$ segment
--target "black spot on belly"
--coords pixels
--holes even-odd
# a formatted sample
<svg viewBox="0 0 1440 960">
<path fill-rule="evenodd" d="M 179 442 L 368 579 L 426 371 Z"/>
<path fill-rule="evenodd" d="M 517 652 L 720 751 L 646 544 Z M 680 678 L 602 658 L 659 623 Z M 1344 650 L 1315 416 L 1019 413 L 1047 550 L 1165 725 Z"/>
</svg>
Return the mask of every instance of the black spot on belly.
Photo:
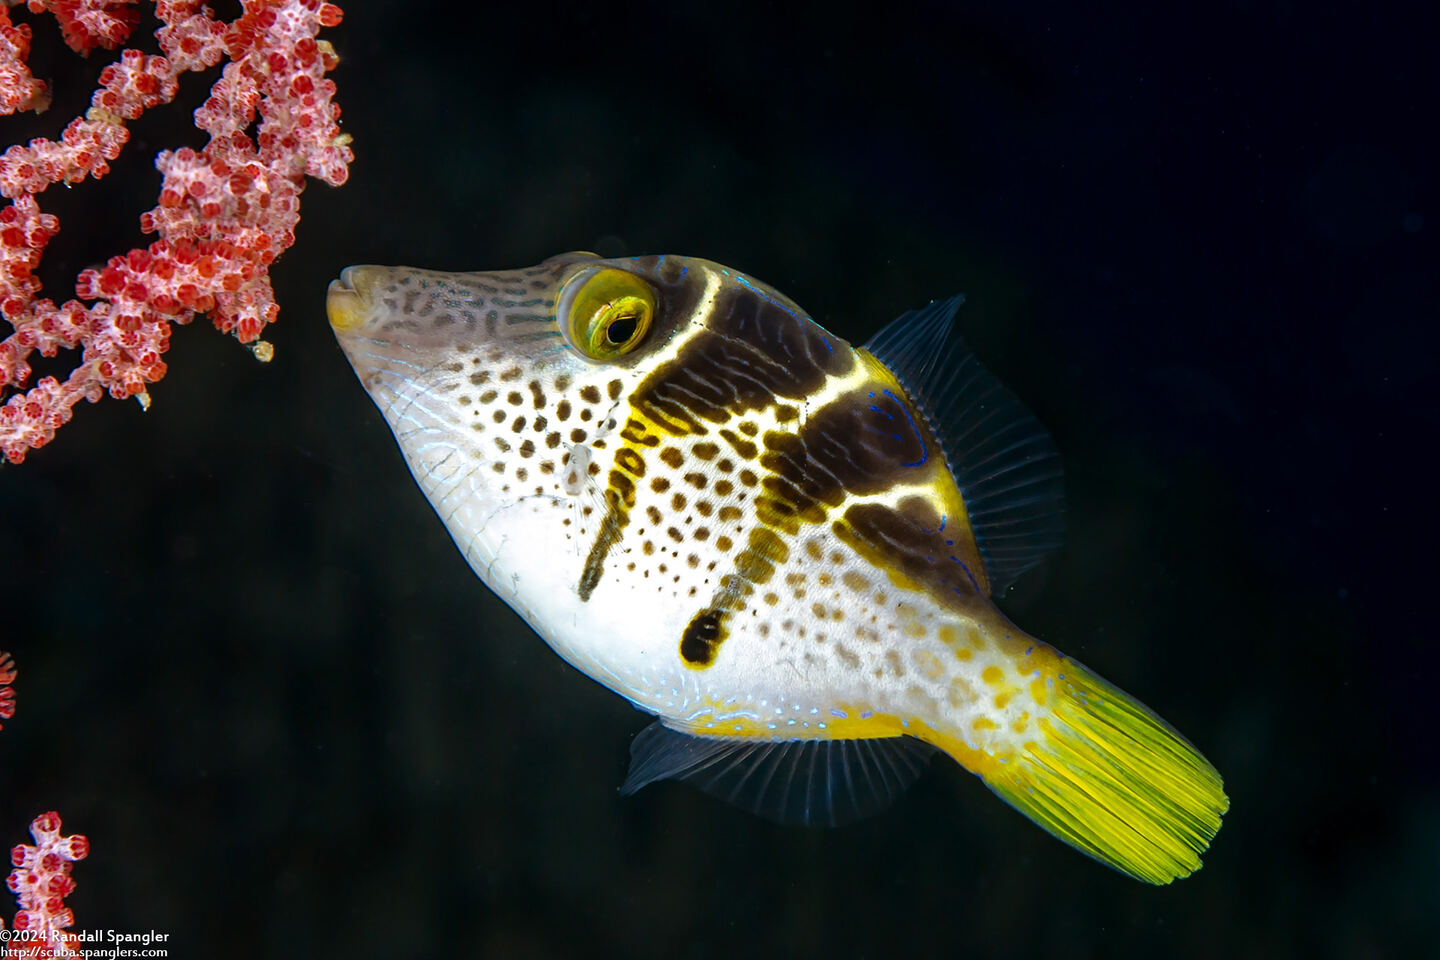
<svg viewBox="0 0 1440 960">
<path fill-rule="evenodd" d="M 727 633 L 722 622 L 724 611 L 712 609 L 705 609 L 696 614 L 684 631 L 680 643 L 680 655 L 687 665 L 694 668 L 702 669 L 712 664 Z"/>
</svg>

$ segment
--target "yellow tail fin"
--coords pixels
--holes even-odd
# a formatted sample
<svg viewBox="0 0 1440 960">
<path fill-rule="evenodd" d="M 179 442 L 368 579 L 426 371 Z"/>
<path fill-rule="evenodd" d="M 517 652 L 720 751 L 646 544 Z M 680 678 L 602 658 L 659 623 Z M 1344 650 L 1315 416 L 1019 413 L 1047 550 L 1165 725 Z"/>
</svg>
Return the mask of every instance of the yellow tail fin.
<svg viewBox="0 0 1440 960">
<path fill-rule="evenodd" d="M 1036 737 L 1004 763 L 987 763 L 980 772 L 988 787 L 1047 831 L 1083 852 L 1139 880 L 1161 885 L 1189 875 L 1201 866 L 1200 856 L 1218 831 L 1229 803 L 1219 774 L 1194 747 L 1140 703 L 1072 661 L 1065 661 L 1063 671 L 1054 681 L 1048 698 L 1051 716 L 1036 723 L 1044 737 Z"/>
</svg>

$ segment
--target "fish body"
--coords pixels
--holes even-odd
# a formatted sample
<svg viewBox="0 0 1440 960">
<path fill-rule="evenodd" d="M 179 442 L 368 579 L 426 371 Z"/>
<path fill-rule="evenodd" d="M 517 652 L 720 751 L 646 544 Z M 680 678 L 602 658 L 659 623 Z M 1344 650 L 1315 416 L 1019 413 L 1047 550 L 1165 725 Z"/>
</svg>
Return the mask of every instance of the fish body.
<svg viewBox="0 0 1440 960">
<path fill-rule="evenodd" d="M 660 721 L 636 738 L 628 790 L 674 776 L 779 820 L 835 824 L 877 810 L 917 774 L 933 749 L 949 754 L 1042 827 L 1091 856 L 1145 881 L 1164 883 L 1195 870 L 1227 807 L 1219 776 L 1197 751 L 1143 706 L 1009 622 L 991 599 L 1055 543 L 1059 531 L 1059 467 L 1042 429 L 949 335 L 956 299 L 908 315 L 859 348 L 826 331 L 776 289 L 714 262 L 674 256 L 615 259 L 569 253 L 525 270 L 467 273 L 352 266 L 329 288 L 328 315 L 348 359 L 389 423 L 416 479 L 475 572 L 565 659 Z"/>
</svg>

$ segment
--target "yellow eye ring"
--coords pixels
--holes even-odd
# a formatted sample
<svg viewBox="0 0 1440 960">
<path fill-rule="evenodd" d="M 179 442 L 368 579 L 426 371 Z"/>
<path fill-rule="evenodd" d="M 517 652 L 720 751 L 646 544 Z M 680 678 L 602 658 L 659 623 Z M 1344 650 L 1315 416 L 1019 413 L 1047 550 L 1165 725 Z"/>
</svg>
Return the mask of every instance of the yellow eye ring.
<svg viewBox="0 0 1440 960">
<path fill-rule="evenodd" d="M 653 321 L 656 305 L 655 290 L 645 281 L 632 273 L 612 268 L 590 268 L 579 273 L 569 281 L 561 292 L 557 305 L 557 319 L 567 341 L 584 356 L 596 360 L 614 359 L 631 351 L 643 341 Z"/>
</svg>

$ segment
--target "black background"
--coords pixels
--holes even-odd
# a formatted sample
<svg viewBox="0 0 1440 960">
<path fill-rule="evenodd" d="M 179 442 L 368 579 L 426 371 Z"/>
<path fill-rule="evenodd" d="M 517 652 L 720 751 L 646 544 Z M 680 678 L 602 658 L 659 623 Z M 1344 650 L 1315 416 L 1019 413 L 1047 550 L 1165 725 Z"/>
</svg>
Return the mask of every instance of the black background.
<svg viewBox="0 0 1440 960">
<path fill-rule="evenodd" d="M 79 409 L 53 445 L 0 472 L 0 645 L 17 659 L 19 712 L 0 735 L 0 840 L 19 843 L 32 816 L 53 807 L 94 845 L 70 900 L 81 928 L 168 932 L 170 956 L 1218 956 L 1384 956 L 1415 942 L 1440 904 L 1433 619 L 1437 281 L 1434 35 L 1402 6 L 1221 1 L 1185 13 L 1148 4 L 453 4 L 349 2 L 337 31 L 339 101 L 358 156 L 347 187 L 309 186 L 297 243 L 272 272 L 282 310 L 269 366 L 201 322 L 178 331 L 150 411 L 112 400 Z M 334 343 L 322 311 L 326 284 L 345 264 L 371 262 L 463 269 L 524 266 L 570 248 L 704 255 L 776 284 L 835 332 L 859 341 L 903 310 L 964 290 L 963 332 L 973 349 L 1050 427 L 1067 465 L 1068 544 L 1006 607 L 1019 622 L 1148 702 L 1196 743 L 1225 775 L 1233 806 L 1200 874 L 1165 889 L 1147 888 L 1084 859 L 1022 820 L 955 765 L 939 763 L 892 811 L 832 832 L 777 828 L 672 783 L 616 797 L 639 713 L 562 663 L 472 576 L 409 476 L 387 430 Z M 42 196 L 64 228 L 44 260 L 48 294 L 62 300 L 79 269 L 144 241 L 135 223 L 158 191 L 155 150 L 202 142 L 187 120 L 207 84 L 192 76 L 181 104 L 143 120 L 110 179 Z M 48 115 L 4 120 L 7 143 L 56 132 L 85 105 L 104 56 L 82 61 L 57 46 L 51 20 L 37 21 L 36 71 L 57 84 Z"/>
</svg>

